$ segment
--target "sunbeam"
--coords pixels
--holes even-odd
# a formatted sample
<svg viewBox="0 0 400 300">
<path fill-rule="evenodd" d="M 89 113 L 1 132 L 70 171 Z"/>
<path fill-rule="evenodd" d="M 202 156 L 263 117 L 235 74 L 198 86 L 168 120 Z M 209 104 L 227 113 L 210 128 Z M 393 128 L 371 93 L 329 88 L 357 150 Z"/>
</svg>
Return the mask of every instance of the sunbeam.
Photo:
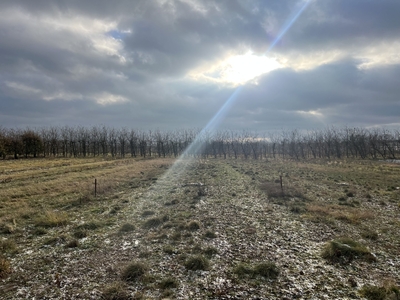
<svg viewBox="0 0 400 300">
<path fill-rule="evenodd" d="M 276 45 L 282 38 L 291 27 L 304 11 L 309 4 L 310 2 L 310 0 L 306 0 L 306 1 L 297 12 L 292 17 L 288 18 L 288 20 L 285 24 L 281 31 L 280 31 L 278 35 L 271 44 L 265 53 L 265 55 L 273 49 Z"/>
<path fill-rule="evenodd" d="M 181 176 L 194 160 L 197 155 L 202 153 L 201 151 L 205 145 L 203 141 L 208 134 L 213 134 L 216 130 L 233 105 L 235 101 L 244 87 L 242 84 L 236 88 L 232 94 L 213 117 L 174 163 L 170 169 L 158 180 L 155 186 L 153 186 L 153 190 L 158 192 L 162 189 L 172 185 L 173 184 L 179 184 Z M 306 8 L 311 0 L 307 0 L 294 15 L 289 18 L 282 29 L 266 51 L 264 55 L 271 51 L 300 16 Z M 192 159 L 184 159 L 188 157 Z"/>
</svg>

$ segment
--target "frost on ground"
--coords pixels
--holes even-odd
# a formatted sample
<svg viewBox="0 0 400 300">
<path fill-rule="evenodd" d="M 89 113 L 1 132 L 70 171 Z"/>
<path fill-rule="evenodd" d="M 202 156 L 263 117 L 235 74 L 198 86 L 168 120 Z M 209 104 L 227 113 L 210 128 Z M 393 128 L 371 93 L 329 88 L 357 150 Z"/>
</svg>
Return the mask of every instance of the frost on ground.
<svg viewBox="0 0 400 300">
<path fill-rule="evenodd" d="M 238 299 L 361 299 L 361 289 L 366 285 L 382 287 L 400 285 L 400 248 L 399 193 L 397 189 L 388 189 L 388 180 L 397 181 L 400 177 L 399 168 L 393 168 L 392 179 L 381 179 L 367 174 L 373 166 L 350 164 L 307 163 L 270 161 L 220 160 L 212 159 L 187 161 L 165 173 L 166 160 L 149 160 L 152 168 L 147 168 L 141 180 L 129 185 L 107 198 L 69 206 L 63 208 L 70 219 L 66 224 L 45 228 L 31 223 L 10 233 L 1 234 L 2 245 L 11 240 L 16 244 L 16 251 L 3 251 L 11 266 L 11 272 L 0 281 L 1 299 Z M 349 256 L 343 251 L 333 253 L 332 260 L 323 258 L 321 254 L 327 243 L 341 237 L 347 237 L 363 245 L 374 259 L 366 260 L 356 253 Z M 143 266 L 143 271 L 128 265 Z"/>
</svg>

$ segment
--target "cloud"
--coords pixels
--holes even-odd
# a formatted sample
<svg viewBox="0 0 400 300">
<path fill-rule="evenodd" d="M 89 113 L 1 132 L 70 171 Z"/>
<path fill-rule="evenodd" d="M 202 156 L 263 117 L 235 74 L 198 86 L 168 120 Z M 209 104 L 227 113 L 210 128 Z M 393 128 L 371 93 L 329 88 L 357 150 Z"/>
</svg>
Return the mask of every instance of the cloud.
<svg viewBox="0 0 400 300">
<path fill-rule="evenodd" d="M 400 8 L 400 2 L 393 0 L 375 1 L 311 0 L 307 8 L 270 52 L 265 52 L 280 33 L 282 28 L 298 10 L 305 1 L 188 0 L 96 1 L 5 1 L 0 3 L 0 83 L 1 125 L 18 126 L 61 124 L 106 124 L 114 126 L 175 128 L 204 126 L 232 94 L 239 83 L 245 85 L 237 100 L 221 126 L 225 128 L 264 130 L 275 128 L 315 128 L 323 124 L 372 126 L 397 123 L 396 116 L 400 115 L 398 104 L 400 65 L 400 20 L 396 13 Z"/>
</svg>

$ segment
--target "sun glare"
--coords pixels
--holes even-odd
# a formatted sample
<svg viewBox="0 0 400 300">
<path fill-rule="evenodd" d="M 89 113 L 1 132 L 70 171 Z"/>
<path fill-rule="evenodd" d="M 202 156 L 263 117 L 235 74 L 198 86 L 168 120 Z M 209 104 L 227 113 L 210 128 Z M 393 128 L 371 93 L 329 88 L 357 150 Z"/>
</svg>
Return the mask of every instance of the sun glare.
<svg viewBox="0 0 400 300">
<path fill-rule="evenodd" d="M 233 56 L 227 59 L 223 64 L 223 69 L 221 73 L 221 77 L 223 81 L 232 83 L 237 84 L 242 84 L 255 78 L 263 74 L 282 67 L 280 63 L 276 61 L 276 59 L 263 56 L 258 56 L 248 52 L 247 54 L 241 55 Z"/>
<path fill-rule="evenodd" d="M 197 79 L 209 80 L 214 82 L 237 85 L 241 85 L 261 75 L 282 67 L 284 66 L 278 62 L 276 58 L 268 57 L 264 55 L 256 55 L 251 52 L 244 54 L 231 56 L 226 59 L 219 62 L 210 67 L 198 69 L 190 74 L 190 77 Z"/>
</svg>

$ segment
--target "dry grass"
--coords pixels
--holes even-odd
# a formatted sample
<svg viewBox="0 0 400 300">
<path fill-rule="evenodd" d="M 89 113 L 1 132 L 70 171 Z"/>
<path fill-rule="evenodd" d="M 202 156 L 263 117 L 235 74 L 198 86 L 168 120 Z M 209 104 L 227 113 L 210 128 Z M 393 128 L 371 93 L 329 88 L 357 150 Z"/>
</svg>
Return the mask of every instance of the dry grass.
<svg viewBox="0 0 400 300">
<path fill-rule="evenodd" d="M 135 281 L 140 279 L 147 273 L 148 269 L 147 265 L 143 262 L 133 261 L 124 268 L 121 274 L 121 279 L 125 281 L 130 282 Z"/>
<path fill-rule="evenodd" d="M 101 300 L 102 299 L 107 300 L 127 300 L 132 299 L 127 291 L 127 290 L 123 283 L 119 282 L 114 282 L 106 287 L 103 291 Z"/>
<path fill-rule="evenodd" d="M 10 262 L 6 259 L 0 256 L 0 279 L 2 279 L 8 276 L 11 272 L 11 266 Z"/>
<path fill-rule="evenodd" d="M 5 240 L 0 240 L 0 253 L 15 253 L 17 251 L 17 247 L 14 241 L 9 239 Z"/>
<path fill-rule="evenodd" d="M 200 255 L 196 255 L 198 256 L 193 256 L 188 258 L 185 262 L 184 265 L 186 268 L 186 269 L 194 271 L 199 270 L 208 270 L 210 266 L 208 259 Z"/>
<path fill-rule="evenodd" d="M 37 218 L 36 222 L 35 220 L 35 224 L 36 226 L 45 227 L 54 227 L 66 225 L 68 223 L 69 219 L 67 214 L 63 212 L 51 211 L 45 211 L 44 214 Z"/>
<path fill-rule="evenodd" d="M 65 159 L 27 159 L 2 161 L 0 169 L 0 224 L 4 224 L 8 220 L 14 218 L 18 220 L 27 219 L 36 214 L 41 214 L 44 206 L 55 208 L 62 207 L 68 204 L 80 204 L 94 200 L 94 179 L 97 178 L 97 198 L 104 197 L 110 194 L 115 190 L 131 182 L 135 177 L 140 177 L 142 172 L 147 176 L 153 176 L 153 166 L 140 159 L 114 159 L 97 157 L 93 158 Z"/>
<path fill-rule="evenodd" d="M 353 208 L 349 207 L 345 209 L 342 206 L 334 205 L 308 204 L 307 209 L 308 213 L 314 216 L 321 217 L 330 218 L 349 223 L 354 224 L 359 224 L 366 220 L 372 219 L 376 217 L 376 213 L 372 211 L 363 209 Z"/>
<path fill-rule="evenodd" d="M 394 284 L 388 284 L 381 286 L 369 285 L 365 285 L 360 289 L 359 294 L 369 300 L 385 300 L 385 299 L 389 300 L 391 299 L 395 300 L 400 299 L 400 288 Z"/>
<path fill-rule="evenodd" d="M 342 262 L 347 263 L 351 262 L 354 258 L 360 258 L 369 262 L 376 261 L 376 257 L 363 245 L 352 239 L 347 237 L 342 237 L 326 243 L 321 254 L 322 257 L 333 262 Z"/>
<path fill-rule="evenodd" d="M 189 294 L 194 299 L 228 299 L 240 294 L 243 299 L 254 298 L 323 298 L 339 299 L 345 294 L 357 299 L 357 289 L 366 283 L 382 286 L 379 281 L 382 271 L 399 283 L 398 265 L 400 224 L 397 220 L 399 203 L 397 186 L 400 172 L 382 162 L 382 170 L 389 179 L 376 178 L 380 171 L 378 163 L 349 162 L 333 165 L 323 161 L 297 162 L 273 160 L 203 160 L 186 169 L 181 178 L 172 173 L 171 180 L 163 183 L 153 180 L 165 172 L 165 163 L 172 160 L 107 160 L 95 159 L 63 159 L 6 161 L 0 168 L 0 177 L 10 177 L 0 184 L 0 236 L 0 247 L 7 269 L 0 285 L 6 294 L 5 299 L 13 298 L 17 290 L 27 286 L 27 291 L 19 298 L 73 298 L 78 292 L 82 298 L 110 299 L 180 299 Z M 197 196 L 197 189 L 183 186 L 182 182 L 207 182 L 207 198 L 192 199 Z M 360 240 L 362 246 L 350 245 L 351 241 L 334 240 L 336 236 L 349 236 Z M 94 177 L 99 181 L 99 193 L 97 199 L 92 195 Z M 280 183 L 274 182 L 283 173 L 284 195 L 279 195 Z M 371 264 L 364 261 L 373 258 L 367 249 L 377 254 L 377 260 Z M 351 274 L 357 287 L 344 284 Z M 332 241 L 325 244 L 328 254 L 320 256 L 324 246 L 320 241 Z M 336 260 L 343 263 L 352 261 L 351 267 L 344 265 L 331 263 Z M 290 287 L 295 286 L 304 293 L 300 295 Z M 268 182 L 266 189 L 259 190 L 264 182 Z M 261 257 L 267 261 L 257 263 Z M 320 276 L 314 276 L 317 268 Z M 268 201 L 274 194 L 278 197 Z M 351 191 L 354 197 L 346 196 Z"/>
<path fill-rule="evenodd" d="M 279 276 L 280 272 L 279 268 L 272 262 L 263 262 L 253 266 L 243 263 L 238 264 L 234 269 L 233 272 L 240 278 L 248 277 L 255 278 L 259 276 L 270 279 L 275 279 Z"/>
</svg>

